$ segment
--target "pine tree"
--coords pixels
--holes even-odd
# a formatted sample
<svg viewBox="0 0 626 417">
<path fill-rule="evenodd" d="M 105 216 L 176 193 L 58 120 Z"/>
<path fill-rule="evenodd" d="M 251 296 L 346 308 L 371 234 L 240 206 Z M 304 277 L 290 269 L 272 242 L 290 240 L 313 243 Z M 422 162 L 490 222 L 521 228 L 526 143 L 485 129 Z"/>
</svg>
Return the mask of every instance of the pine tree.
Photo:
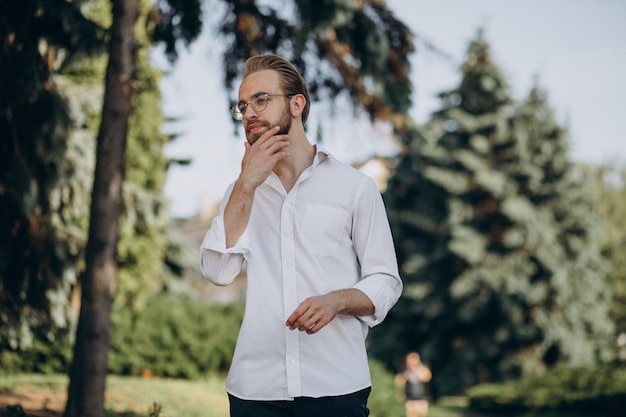
<svg viewBox="0 0 626 417">
<path fill-rule="evenodd" d="M 538 349 L 544 356 L 544 362 L 549 365 L 558 361 L 574 364 L 591 364 L 597 357 L 606 360 L 610 358 L 614 324 L 609 317 L 612 297 L 611 286 L 608 279 L 610 265 L 602 253 L 602 230 L 594 209 L 590 183 L 583 166 L 574 164 L 569 158 L 568 131 L 557 124 L 545 91 L 536 85 L 517 111 L 512 123 L 514 136 L 524 139 L 528 155 L 524 163 L 525 171 L 539 173 L 533 177 L 519 178 L 520 190 L 538 210 L 550 212 L 556 231 L 556 236 L 562 251 L 561 257 L 544 261 L 560 263 L 560 267 L 549 282 L 550 292 L 558 295 L 548 299 L 551 305 L 550 327 Z"/>
<path fill-rule="evenodd" d="M 626 362 L 626 258 L 623 254 L 626 249 L 626 218 L 624 214 L 626 210 L 626 167 L 624 163 L 615 162 L 597 166 L 586 166 L 586 173 L 592 180 L 592 195 L 594 202 L 594 208 L 602 224 L 602 241 L 603 253 L 610 260 L 611 268 L 609 275 L 612 283 L 613 299 L 611 308 L 616 327 L 615 332 L 616 338 L 617 356 L 622 363 Z"/>
<path fill-rule="evenodd" d="M 384 330 L 372 332 L 371 353 L 393 352 L 392 357 L 399 358 L 408 350 L 418 350 L 433 369 L 433 391 L 435 396 L 458 393 L 479 382 L 500 381 L 539 371 L 556 362 L 593 360 L 593 351 L 602 345 L 607 323 L 606 310 L 593 304 L 607 301 L 591 224 L 585 221 L 589 203 L 581 193 L 571 194 L 570 183 L 549 179 L 571 174 L 566 152 L 566 137 L 547 128 L 564 131 L 554 125 L 532 130 L 546 120 L 547 107 L 531 110 L 527 105 L 521 108 L 518 115 L 503 75 L 491 58 L 488 44 L 480 35 L 470 45 L 462 71 L 462 80 L 458 88 L 441 94 L 443 106 L 421 130 L 422 134 L 407 143 L 384 195 L 406 290 L 398 304 L 391 312 Z M 572 250 L 575 229 L 580 243 L 586 242 L 588 253 Z M 539 149 L 554 149 L 551 158 L 542 163 L 537 159 Z M 594 324 L 580 318 L 579 310 L 593 308 Z M 569 345 L 583 335 L 587 338 L 574 349 Z M 560 162 L 562 169 L 557 175 L 549 164 Z M 575 226 L 566 226 L 561 220 L 575 218 Z M 596 278 L 595 289 L 587 286 Z M 574 292 L 572 286 L 581 284 Z"/>
</svg>

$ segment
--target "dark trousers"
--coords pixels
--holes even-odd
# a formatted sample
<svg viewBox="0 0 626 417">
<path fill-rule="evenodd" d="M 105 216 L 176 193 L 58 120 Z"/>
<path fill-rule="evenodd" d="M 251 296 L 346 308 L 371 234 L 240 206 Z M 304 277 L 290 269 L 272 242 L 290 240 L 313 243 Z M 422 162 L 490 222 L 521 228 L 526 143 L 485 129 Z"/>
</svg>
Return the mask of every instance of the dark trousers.
<svg viewBox="0 0 626 417">
<path fill-rule="evenodd" d="M 367 407 L 367 400 L 371 391 L 371 387 L 367 388 L 347 395 L 317 398 L 303 397 L 298 397 L 291 401 L 263 401 L 243 400 L 229 394 L 230 408 L 230 417 L 365 417 L 369 416 L 369 410 Z"/>
</svg>

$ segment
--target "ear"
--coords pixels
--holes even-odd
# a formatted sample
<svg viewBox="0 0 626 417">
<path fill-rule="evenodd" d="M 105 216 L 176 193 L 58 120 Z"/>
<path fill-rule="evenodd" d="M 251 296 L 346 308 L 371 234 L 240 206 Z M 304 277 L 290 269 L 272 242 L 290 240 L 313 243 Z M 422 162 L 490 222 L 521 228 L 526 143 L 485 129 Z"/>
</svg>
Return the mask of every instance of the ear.
<svg viewBox="0 0 626 417">
<path fill-rule="evenodd" d="M 290 101 L 291 112 L 293 117 L 297 117 L 300 116 L 304 109 L 306 104 L 306 99 L 303 94 L 298 94 L 294 96 L 293 96 Z"/>
</svg>

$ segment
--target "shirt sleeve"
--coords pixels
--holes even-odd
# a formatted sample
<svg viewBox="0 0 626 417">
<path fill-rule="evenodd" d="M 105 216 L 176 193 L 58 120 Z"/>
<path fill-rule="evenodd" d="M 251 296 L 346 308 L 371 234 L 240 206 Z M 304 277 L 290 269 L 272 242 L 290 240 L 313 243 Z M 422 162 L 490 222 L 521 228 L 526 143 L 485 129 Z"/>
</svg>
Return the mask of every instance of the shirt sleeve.
<svg viewBox="0 0 626 417">
<path fill-rule="evenodd" d="M 237 242 L 230 248 L 226 248 L 226 242 L 224 222 L 223 216 L 225 207 L 232 191 L 232 184 L 228 190 L 225 197 L 220 204 L 219 212 L 217 216 L 212 220 L 211 225 L 205 236 L 200 248 L 200 269 L 203 276 L 213 283 L 217 285 L 223 286 L 231 284 L 241 271 L 244 259 L 249 252 L 248 237 L 248 232 L 247 228 Z"/>
<path fill-rule="evenodd" d="M 399 273 L 396 254 L 391 232 L 383 200 L 373 180 L 367 178 L 360 193 L 357 193 L 355 213 L 353 219 L 353 242 L 361 267 L 361 279 L 354 287 L 365 293 L 374 305 L 375 311 L 372 315 L 358 317 L 371 327 L 376 325 L 383 321 L 389 311 L 400 297 L 403 286 Z"/>
</svg>

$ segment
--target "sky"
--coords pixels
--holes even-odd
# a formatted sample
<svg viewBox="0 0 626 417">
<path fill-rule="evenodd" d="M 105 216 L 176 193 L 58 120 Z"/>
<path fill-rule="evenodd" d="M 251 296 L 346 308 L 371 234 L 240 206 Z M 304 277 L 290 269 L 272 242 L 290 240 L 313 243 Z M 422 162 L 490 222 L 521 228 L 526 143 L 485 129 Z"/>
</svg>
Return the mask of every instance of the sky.
<svg viewBox="0 0 626 417">
<path fill-rule="evenodd" d="M 548 92 L 549 103 L 556 113 L 557 121 L 569 129 L 572 160 L 593 163 L 626 162 L 626 136 L 623 124 L 626 114 L 626 0 L 387 0 L 387 5 L 417 36 L 417 51 L 411 57 L 414 91 L 411 115 L 419 122 L 425 122 L 431 113 L 439 108 L 437 93 L 456 87 L 461 77 L 459 69 L 470 42 L 481 27 L 486 41 L 491 45 L 492 57 L 509 83 L 514 100 L 523 100 L 536 82 Z M 243 129 L 232 123 L 229 110 L 230 100 L 222 86 L 221 45 L 217 36 L 206 29 L 198 40 L 182 53 L 176 65 L 170 67 L 163 59 L 155 58 L 157 65 L 170 72 L 161 81 L 165 115 L 178 120 L 165 126 L 166 132 L 175 132 L 179 137 L 164 150 L 169 157 L 192 159 L 191 165 L 171 168 L 166 182 L 165 191 L 173 217 L 189 217 L 195 215 L 203 204 L 219 201 L 228 185 L 237 178 L 244 149 Z M 364 159 L 370 154 L 391 154 L 395 148 L 387 130 L 379 126 L 372 129 L 361 119 L 348 118 L 330 122 L 323 111 L 312 108 L 309 128 L 317 120 L 324 120 L 324 145 L 335 157 L 349 163 Z M 430 52 L 421 42 L 432 44 L 448 58 Z M 215 14 L 207 14 L 206 28 L 215 27 Z"/>
</svg>

